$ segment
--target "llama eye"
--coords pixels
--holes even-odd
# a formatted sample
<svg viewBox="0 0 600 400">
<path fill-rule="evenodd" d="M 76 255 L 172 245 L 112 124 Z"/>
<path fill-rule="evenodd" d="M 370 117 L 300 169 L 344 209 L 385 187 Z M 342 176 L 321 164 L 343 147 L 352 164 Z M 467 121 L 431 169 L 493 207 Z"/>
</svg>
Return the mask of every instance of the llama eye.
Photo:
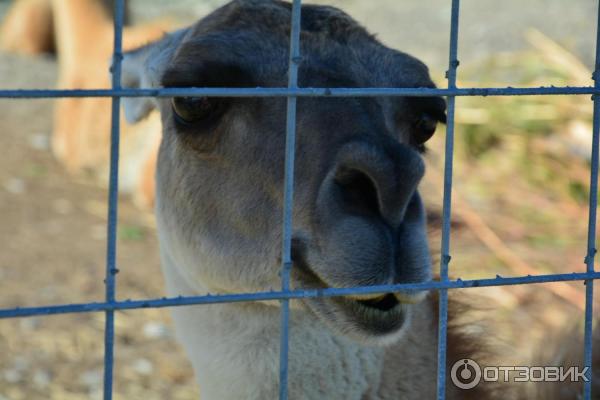
<svg viewBox="0 0 600 400">
<path fill-rule="evenodd" d="M 198 97 L 176 97 L 171 100 L 172 108 L 177 121 L 183 124 L 191 124 L 196 122 L 205 121 L 214 117 L 221 108 L 222 103 L 218 98 Z"/>
<path fill-rule="evenodd" d="M 437 126 L 438 120 L 424 113 L 419 120 L 414 124 L 415 131 L 413 135 L 413 140 L 416 145 L 421 145 L 428 141 L 432 137 L 435 132 Z"/>
</svg>

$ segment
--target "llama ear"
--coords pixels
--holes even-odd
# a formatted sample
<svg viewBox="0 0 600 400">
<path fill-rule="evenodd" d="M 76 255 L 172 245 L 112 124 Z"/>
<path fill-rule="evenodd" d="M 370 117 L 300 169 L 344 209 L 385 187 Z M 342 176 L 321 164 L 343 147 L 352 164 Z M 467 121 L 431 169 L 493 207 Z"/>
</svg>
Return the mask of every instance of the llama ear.
<svg viewBox="0 0 600 400">
<path fill-rule="evenodd" d="M 154 98 L 136 97 L 126 97 L 122 99 L 125 117 L 128 123 L 133 124 L 145 118 L 156 107 Z M 143 72 L 144 68 L 135 57 L 127 53 L 125 53 L 122 65 L 122 86 L 125 88 L 132 88 L 136 89 L 146 87 L 148 86 L 141 82 L 145 81 Z"/>
<path fill-rule="evenodd" d="M 161 78 L 179 44 L 187 33 L 189 28 L 187 28 L 165 35 L 162 39 L 135 50 L 124 53 L 122 65 L 122 86 L 125 88 L 139 88 L 148 89 L 159 88 Z M 124 108 L 124 112 L 127 122 L 133 124 L 145 118 L 151 111 L 157 107 L 156 99 L 151 97 L 127 97 L 122 100 Z"/>
</svg>

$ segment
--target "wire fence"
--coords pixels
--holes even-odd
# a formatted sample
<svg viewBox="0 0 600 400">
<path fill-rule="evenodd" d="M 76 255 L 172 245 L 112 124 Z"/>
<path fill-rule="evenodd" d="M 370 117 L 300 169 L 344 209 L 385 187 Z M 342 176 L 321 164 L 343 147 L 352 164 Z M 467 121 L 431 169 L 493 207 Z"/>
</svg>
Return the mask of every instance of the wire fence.
<svg viewBox="0 0 600 400">
<path fill-rule="evenodd" d="M 105 312 L 104 387 L 104 400 L 113 399 L 114 336 L 115 332 L 114 313 L 118 310 L 257 301 L 279 300 L 281 304 L 280 386 L 279 399 L 287 400 L 289 329 L 289 300 L 312 297 L 327 297 L 362 294 L 381 294 L 403 290 L 439 290 L 439 302 L 437 399 L 444 400 L 446 389 L 446 337 L 448 321 L 448 290 L 481 287 L 575 281 L 584 281 L 586 289 L 584 348 L 584 366 L 588 367 L 583 396 L 586 400 L 591 399 L 592 378 L 592 333 L 594 280 L 600 279 L 600 273 L 594 270 L 596 250 L 596 225 L 598 181 L 600 116 L 600 6 L 599 1 L 596 46 L 596 59 L 593 77 L 594 85 L 581 87 L 491 88 L 457 88 L 456 83 L 458 60 L 458 39 L 460 0 L 451 0 L 451 19 L 448 82 L 447 88 L 298 88 L 298 69 L 301 61 L 300 46 L 301 0 L 293 0 L 292 7 L 288 80 L 288 88 L 201 88 L 127 89 L 121 87 L 122 37 L 124 17 L 124 0 L 115 0 L 115 9 L 113 62 L 111 68 L 113 89 L 99 90 L 0 90 L 0 98 L 28 99 L 35 98 L 92 97 L 112 97 L 110 175 L 109 179 L 106 269 L 105 282 L 106 289 L 105 300 L 100 302 L 0 309 L 0 319 L 70 313 Z M 287 97 L 286 156 L 285 165 L 281 287 L 280 291 L 135 300 L 118 300 L 115 291 L 117 268 L 116 262 L 117 246 L 119 143 L 120 129 L 120 101 L 122 97 L 170 97 L 174 96 L 251 97 Z M 298 97 L 351 97 L 355 96 L 447 96 L 447 121 L 445 153 L 440 280 L 418 283 L 311 290 L 290 290 L 292 211 L 296 123 L 296 102 Z M 469 280 L 449 279 L 451 202 L 453 170 L 455 101 L 457 96 L 514 96 L 518 95 L 591 95 L 594 107 L 590 184 L 587 252 L 585 256 L 586 272 Z"/>
</svg>

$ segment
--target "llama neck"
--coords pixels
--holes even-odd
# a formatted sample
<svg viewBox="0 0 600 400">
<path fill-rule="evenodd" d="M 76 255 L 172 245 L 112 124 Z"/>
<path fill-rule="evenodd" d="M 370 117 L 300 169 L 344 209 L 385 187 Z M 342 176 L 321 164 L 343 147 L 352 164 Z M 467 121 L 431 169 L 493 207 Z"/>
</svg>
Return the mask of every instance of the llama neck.
<svg viewBox="0 0 600 400">
<path fill-rule="evenodd" d="M 174 317 L 178 326 L 189 324 L 192 320 L 196 330 L 180 330 L 182 340 L 196 371 L 202 397 L 206 399 L 257 399 L 277 398 L 279 377 L 280 317 L 278 308 L 264 305 L 227 305 L 199 307 L 196 313 L 186 312 Z M 293 310 L 290 323 L 289 372 L 289 398 L 294 399 L 362 399 L 373 383 L 379 381 L 382 349 L 362 347 L 333 336 L 305 312 Z M 203 321 L 202 328 L 198 326 L 198 321 Z"/>
<path fill-rule="evenodd" d="M 310 313 L 299 307 L 293 307 L 290 319 L 289 362 L 289 376 L 288 383 L 290 399 L 351 399 L 362 400 L 417 399 L 433 397 L 435 393 L 436 333 L 431 305 L 424 301 L 413 314 L 413 318 L 403 338 L 397 344 L 387 347 L 366 346 L 334 334 Z M 279 385 L 280 307 L 260 303 L 229 303 L 225 304 L 173 308 L 172 312 L 178 338 L 194 367 L 202 398 L 212 400 L 277 398 Z M 203 295 L 207 292 L 206 288 L 192 287 L 169 256 L 167 249 L 161 246 L 162 265 L 169 296 Z"/>
<path fill-rule="evenodd" d="M 238 303 L 174 308 L 172 312 L 178 338 L 194 367 L 203 399 L 257 399 L 277 398 L 279 383 L 280 311 L 279 307 L 257 303 Z M 344 338 L 335 336 L 310 314 L 303 310 L 295 308 L 291 313 L 289 359 L 289 399 L 363 399 L 366 393 L 377 387 L 382 367 L 384 349 L 375 347 L 363 347 Z M 165 249 L 161 249 L 162 264 L 169 295 L 196 295 L 205 293 L 202 288 L 191 288 L 172 263 Z"/>
</svg>

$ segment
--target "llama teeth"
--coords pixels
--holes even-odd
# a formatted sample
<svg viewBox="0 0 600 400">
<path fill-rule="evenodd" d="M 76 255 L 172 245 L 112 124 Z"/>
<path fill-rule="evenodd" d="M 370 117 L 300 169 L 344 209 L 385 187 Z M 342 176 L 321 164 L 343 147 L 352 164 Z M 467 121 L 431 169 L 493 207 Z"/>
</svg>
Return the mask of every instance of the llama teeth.
<svg viewBox="0 0 600 400">
<path fill-rule="evenodd" d="M 419 293 L 415 294 L 397 293 L 393 293 L 396 298 L 400 303 L 409 304 L 416 304 L 420 302 L 424 298 L 424 294 Z"/>
<path fill-rule="evenodd" d="M 386 295 L 384 294 L 354 294 L 356 295 L 351 295 L 345 296 L 348 298 L 353 300 L 362 301 L 379 301 L 383 299 Z"/>
</svg>

